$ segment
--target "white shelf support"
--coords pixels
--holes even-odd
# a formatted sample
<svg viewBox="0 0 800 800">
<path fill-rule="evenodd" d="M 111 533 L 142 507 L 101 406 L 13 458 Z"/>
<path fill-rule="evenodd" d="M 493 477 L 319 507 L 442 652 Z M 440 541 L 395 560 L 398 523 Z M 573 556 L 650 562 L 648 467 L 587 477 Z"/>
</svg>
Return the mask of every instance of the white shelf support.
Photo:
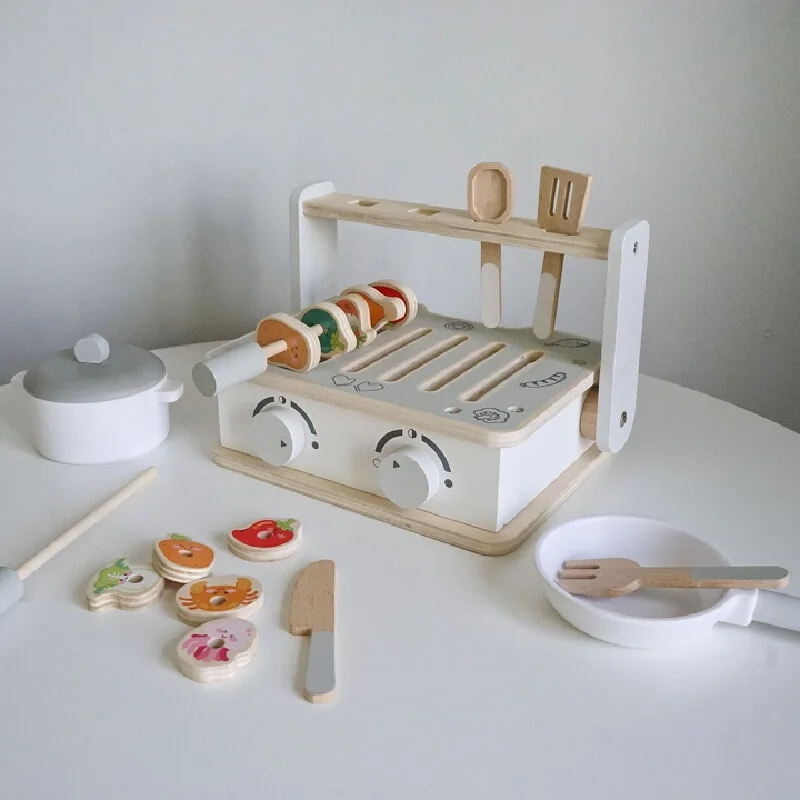
<svg viewBox="0 0 800 800">
<path fill-rule="evenodd" d="M 648 221 L 633 221 L 613 229 L 610 239 L 603 324 L 598 406 L 597 445 L 602 452 L 617 453 L 629 439 L 635 416 L 638 390 L 640 357 L 650 229 Z"/>
<path fill-rule="evenodd" d="M 329 285 L 337 256 L 337 220 L 309 217 L 303 213 L 303 203 L 335 193 L 336 189 L 332 182 L 319 182 L 295 189 L 291 194 L 290 207 L 291 308 L 293 312 L 297 312 L 315 303 L 322 301 L 335 294 Z"/>
</svg>

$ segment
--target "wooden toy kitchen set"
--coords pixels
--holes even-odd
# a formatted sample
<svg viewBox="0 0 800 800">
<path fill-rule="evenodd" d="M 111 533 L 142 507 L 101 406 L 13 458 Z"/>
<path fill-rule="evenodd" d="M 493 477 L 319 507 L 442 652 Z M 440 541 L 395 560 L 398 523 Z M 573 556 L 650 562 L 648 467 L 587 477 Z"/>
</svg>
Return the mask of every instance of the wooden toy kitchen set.
<svg viewBox="0 0 800 800">
<path fill-rule="evenodd" d="M 222 466 L 478 553 L 498 555 L 512 551 L 587 477 L 604 456 L 622 449 L 635 419 L 649 236 L 647 221 L 631 221 L 612 230 L 582 227 L 592 177 L 546 166 L 541 171 L 537 220 L 512 217 L 513 185 L 509 171 L 499 163 L 480 163 L 468 174 L 467 211 L 338 193 L 331 182 L 317 183 L 293 192 L 291 203 L 292 304 L 300 312 L 271 314 L 251 333 L 214 350 L 192 370 L 198 391 L 218 401 L 220 440 L 213 459 Z M 343 221 L 480 241 L 481 323 L 434 314 L 419 303 L 410 287 L 386 279 L 344 289 L 337 297 L 325 297 L 336 267 L 338 222 Z M 601 342 L 554 329 L 564 256 L 608 262 Z M 501 252 L 503 245 L 543 251 L 542 269 L 532 330 L 501 328 Z"/>
</svg>

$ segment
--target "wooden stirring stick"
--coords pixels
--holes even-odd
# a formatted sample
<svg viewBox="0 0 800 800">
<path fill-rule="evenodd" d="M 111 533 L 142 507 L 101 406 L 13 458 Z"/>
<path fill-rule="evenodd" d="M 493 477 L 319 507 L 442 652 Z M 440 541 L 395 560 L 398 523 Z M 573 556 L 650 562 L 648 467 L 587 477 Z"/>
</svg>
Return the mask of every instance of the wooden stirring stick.
<svg viewBox="0 0 800 800">
<path fill-rule="evenodd" d="M 598 597 L 618 597 L 646 588 L 778 589 L 786 587 L 789 581 L 787 569 L 771 566 L 736 567 L 642 567 L 634 560 L 623 558 L 600 558 L 602 559 L 572 560 L 564 562 L 558 575 L 560 587 L 571 594 Z"/>
<path fill-rule="evenodd" d="M 6 567 L 0 567 L 0 615 L 23 597 L 23 581 L 69 545 L 98 522 L 118 507 L 156 477 L 156 467 L 150 467 L 55 539 L 36 554 L 19 566 L 16 570 Z"/>
</svg>

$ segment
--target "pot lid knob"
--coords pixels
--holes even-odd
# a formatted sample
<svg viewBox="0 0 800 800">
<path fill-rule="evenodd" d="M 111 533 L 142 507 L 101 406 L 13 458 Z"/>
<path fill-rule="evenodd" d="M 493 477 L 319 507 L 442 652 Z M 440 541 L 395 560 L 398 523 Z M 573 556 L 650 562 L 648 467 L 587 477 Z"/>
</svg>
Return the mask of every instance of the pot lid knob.
<svg viewBox="0 0 800 800">
<path fill-rule="evenodd" d="M 106 360 L 109 355 L 109 345 L 106 339 L 97 333 L 93 333 L 88 336 L 81 339 L 76 343 L 73 349 L 74 355 L 78 362 L 85 363 L 100 363 Z"/>
</svg>

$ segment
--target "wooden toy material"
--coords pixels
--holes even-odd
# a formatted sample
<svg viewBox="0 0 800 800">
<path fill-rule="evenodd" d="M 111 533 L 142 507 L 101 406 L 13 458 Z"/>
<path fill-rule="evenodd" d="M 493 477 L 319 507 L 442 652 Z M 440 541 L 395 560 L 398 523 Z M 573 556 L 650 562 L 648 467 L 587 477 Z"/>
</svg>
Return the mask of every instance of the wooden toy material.
<svg viewBox="0 0 800 800">
<path fill-rule="evenodd" d="M 379 292 L 385 297 L 396 298 L 401 300 L 405 307 L 405 313 L 394 322 L 394 327 L 399 327 L 413 321 L 417 315 L 419 308 L 418 300 L 416 295 L 410 287 L 402 283 L 390 280 L 383 280 L 370 283 L 371 287 Z"/>
<path fill-rule="evenodd" d="M 506 222 L 510 219 L 513 207 L 513 181 L 510 171 L 501 164 L 484 162 L 473 167 L 468 176 L 468 210 L 472 220 L 497 224 Z M 483 324 L 488 328 L 494 328 L 500 325 L 502 313 L 501 280 L 501 246 L 495 242 L 481 241 L 481 316 Z"/>
<path fill-rule="evenodd" d="M 538 223 L 545 230 L 573 235 L 579 233 L 588 202 L 592 176 L 543 166 L 540 177 Z M 546 251 L 543 256 L 537 303 L 534 319 L 534 334 L 537 338 L 545 339 L 552 335 L 556 322 L 564 257 L 563 253 Z"/>
<path fill-rule="evenodd" d="M 333 301 L 344 312 L 357 341 L 357 347 L 360 348 L 370 344 L 375 340 L 377 333 L 371 326 L 369 307 L 366 301 L 362 296 L 355 294 L 347 294 Z"/>
<path fill-rule="evenodd" d="M 228 544 L 232 553 L 242 559 L 257 562 L 281 560 L 294 554 L 300 546 L 302 527 L 299 520 L 287 518 L 285 519 L 261 519 L 242 529 L 232 530 L 228 536 Z"/>
<path fill-rule="evenodd" d="M 177 666 L 182 673 L 193 680 L 200 682 L 213 682 L 229 679 L 252 662 L 258 651 L 258 635 L 256 626 L 252 621 L 235 618 L 227 618 L 205 622 L 196 629 L 188 632 L 182 637 L 177 646 Z"/>
<path fill-rule="evenodd" d="M 344 290 L 343 294 L 358 294 L 365 300 L 368 306 L 370 315 L 370 325 L 377 332 L 386 327 L 394 324 L 403 319 L 406 314 L 406 305 L 400 298 L 387 296 L 374 287 L 367 285 L 357 285 Z"/>
<path fill-rule="evenodd" d="M 181 583 L 185 583 L 201 579 L 211 574 L 215 558 L 213 549 L 207 545 L 193 540 L 189 537 L 181 534 L 172 534 L 160 540 L 154 545 L 152 561 L 154 569 L 165 579 Z"/>
<path fill-rule="evenodd" d="M 220 442 L 213 459 L 222 466 L 477 552 L 500 555 L 515 548 L 594 470 L 604 455 L 618 452 L 626 444 L 635 418 L 649 235 L 648 222 L 632 221 L 612 230 L 581 227 L 591 176 L 548 168 L 543 169 L 541 222 L 511 217 L 511 177 L 487 167 L 470 176 L 467 211 L 338 193 L 330 183 L 305 187 L 292 195 L 292 248 L 293 286 L 302 286 L 301 303 L 308 309 L 329 286 L 335 265 L 336 225 L 345 221 L 481 241 L 483 282 L 481 324 L 432 313 L 388 281 L 349 287 L 342 296 L 357 294 L 368 304 L 370 330 L 381 331 L 371 345 L 323 362 L 305 373 L 273 369 L 241 382 L 218 395 Z M 602 342 L 555 329 L 563 255 L 607 261 Z M 500 328 L 500 246 L 516 246 L 543 251 L 544 279 L 533 328 L 550 333 L 542 339 L 529 329 Z"/>
<path fill-rule="evenodd" d="M 156 603 L 164 590 L 164 580 L 155 570 L 147 566 L 130 564 L 127 559 L 121 558 L 95 572 L 87 585 L 86 596 L 89 609 L 94 611 L 106 608 L 115 608 L 127 611 L 144 609 Z"/>
<path fill-rule="evenodd" d="M 239 575 L 216 576 L 186 584 L 179 589 L 176 596 L 177 617 L 183 622 L 190 625 L 197 625 L 208 621 L 227 617 L 250 618 L 256 614 L 263 603 L 263 590 L 261 585 L 255 578 Z"/>
<path fill-rule="evenodd" d="M 291 598 L 289 614 L 289 630 L 292 634 L 311 637 L 304 692 L 306 699 L 313 703 L 323 703 L 332 700 L 336 693 L 334 632 L 335 610 L 335 564 L 330 559 L 311 563 L 298 575 Z"/>
<path fill-rule="evenodd" d="M 300 318 L 302 322 L 311 329 L 321 328 L 322 332 L 318 338 L 321 354 L 323 360 L 354 350 L 357 345 L 357 339 L 348 321 L 346 314 L 335 304 L 328 302 L 321 302 L 311 306 L 303 312 Z"/>
<path fill-rule="evenodd" d="M 0 615 L 21 599 L 24 593 L 23 581 L 101 520 L 141 489 L 155 479 L 157 472 L 154 467 L 150 467 L 55 539 L 48 545 L 17 568 L 0 567 Z"/>
<path fill-rule="evenodd" d="M 636 561 L 626 558 L 573 559 L 565 561 L 558 576 L 560 586 L 570 594 L 597 597 L 620 597 L 641 589 L 679 589 L 686 588 L 709 589 L 780 589 L 788 586 L 789 578 L 787 569 L 772 566 L 722 567 L 643 567 Z"/>
</svg>

